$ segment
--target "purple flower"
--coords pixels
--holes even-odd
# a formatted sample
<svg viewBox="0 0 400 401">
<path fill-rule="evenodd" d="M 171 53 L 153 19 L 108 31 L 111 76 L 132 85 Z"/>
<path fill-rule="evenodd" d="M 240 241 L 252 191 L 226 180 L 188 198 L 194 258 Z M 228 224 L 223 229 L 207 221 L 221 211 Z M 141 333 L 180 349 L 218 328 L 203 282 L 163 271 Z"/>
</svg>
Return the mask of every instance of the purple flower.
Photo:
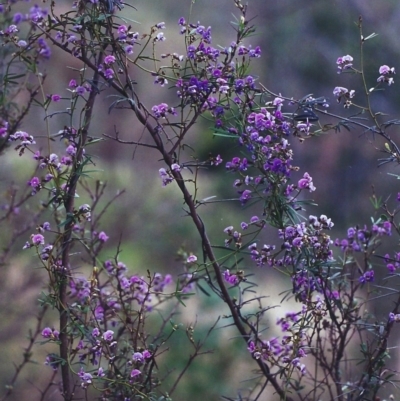
<svg viewBox="0 0 400 401">
<path fill-rule="evenodd" d="M 171 166 L 171 170 L 176 172 L 180 172 L 181 170 L 181 168 L 179 164 L 173 163 Z"/>
<path fill-rule="evenodd" d="M 246 222 L 242 222 L 240 225 L 242 230 L 244 230 L 248 229 L 248 224 Z"/>
<path fill-rule="evenodd" d="M 133 45 L 127 45 L 124 50 L 125 50 L 126 53 L 130 55 L 131 54 L 133 54 Z"/>
<path fill-rule="evenodd" d="M 131 378 L 134 378 L 140 375 L 141 373 L 141 371 L 137 369 L 133 369 L 131 372 Z"/>
<path fill-rule="evenodd" d="M 293 246 L 298 248 L 302 246 L 303 245 L 303 241 L 301 237 L 297 237 L 295 238 L 294 238 L 292 242 Z"/>
<path fill-rule="evenodd" d="M 50 230 L 50 223 L 48 222 L 44 222 L 41 227 L 42 227 L 43 230 L 48 231 Z"/>
<path fill-rule="evenodd" d="M 16 25 L 11 25 L 6 29 L 5 33 L 8 34 L 17 33 L 19 31 Z"/>
<path fill-rule="evenodd" d="M 168 81 L 165 77 L 161 76 L 157 76 L 155 79 L 154 84 L 158 84 L 162 87 L 164 87 L 167 83 L 168 85 Z"/>
<path fill-rule="evenodd" d="M 84 95 L 84 94 L 86 91 L 85 87 L 81 86 L 77 86 L 75 90 L 76 93 L 81 96 Z"/>
<path fill-rule="evenodd" d="M 14 24 L 18 24 L 25 20 L 25 18 L 23 14 L 19 12 L 18 12 L 14 14 L 13 20 Z"/>
<path fill-rule="evenodd" d="M 147 350 L 144 350 L 142 354 L 145 359 L 150 359 L 152 356 L 151 352 Z"/>
<path fill-rule="evenodd" d="M 159 32 L 154 39 L 154 42 L 165 41 L 166 39 L 163 32 Z"/>
<path fill-rule="evenodd" d="M 386 65 L 382 65 L 379 69 L 379 74 L 382 74 L 378 77 L 377 82 L 386 82 L 389 86 L 394 83 L 394 80 L 392 76 L 393 75 L 395 74 L 395 70 L 394 67 L 390 68 L 390 67 Z"/>
<path fill-rule="evenodd" d="M 128 29 L 125 25 L 120 25 L 118 28 L 118 34 L 123 34 L 127 33 Z"/>
<path fill-rule="evenodd" d="M 249 57 L 256 58 L 260 58 L 261 56 L 261 50 L 260 46 L 258 46 L 254 49 L 250 49 L 249 52 Z"/>
<path fill-rule="evenodd" d="M 347 88 L 341 87 L 335 87 L 333 91 L 334 96 L 338 98 L 338 100 L 336 101 L 340 102 L 341 98 L 344 97 L 348 99 L 350 99 L 354 97 L 355 93 L 354 89 L 349 91 Z"/>
<path fill-rule="evenodd" d="M 305 174 L 304 172 L 303 178 L 298 181 L 298 187 L 301 189 L 309 189 L 310 192 L 312 192 L 316 190 L 316 189 L 313 184 L 312 177 L 306 172 Z"/>
<path fill-rule="evenodd" d="M 361 283 L 370 282 L 374 281 L 374 272 L 373 270 L 369 270 L 366 272 L 361 276 L 360 275 L 359 282 Z"/>
<path fill-rule="evenodd" d="M 233 285 L 237 284 L 239 281 L 239 279 L 236 274 L 231 274 L 229 270 L 226 270 L 223 274 L 225 281 Z"/>
<path fill-rule="evenodd" d="M 253 353 L 256 349 L 255 343 L 252 341 L 250 341 L 248 346 L 247 348 L 249 352 Z"/>
<path fill-rule="evenodd" d="M 115 61 L 116 60 L 114 56 L 110 55 L 106 56 L 104 59 L 104 63 L 107 65 L 113 64 Z"/>
<path fill-rule="evenodd" d="M 37 246 L 40 245 L 44 245 L 45 242 L 44 237 L 43 235 L 39 234 L 34 234 L 31 236 L 31 240 L 33 244 Z"/>
<path fill-rule="evenodd" d="M 29 16 L 32 22 L 37 23 L 41 21 L 48 15 L 48 11 L 47 10 L 43 8 L 43 9 L 38 5 L 34 5 L 29 11 Z"/>
<path fill-rule="evenodd" d="M 104 75 L 107 80 L 112 79 L 114 76 L 114 72 L 112 68 L 108 68 L 104 71 Z"/>
<path fill-rule="evenodd" d="M 175 115 L 177 114 L 174 108 L 173 107 L 169 107 L 168 104 L 164 103 L 161 103 L 161 104 L 153 106 L 152 109 L 153 112 L 156 118 L 165 118 L 167 114 Z"/>
<path fill-rule="evenodd" d="M 36 143 L 33 137 L 27 133 L 22 131 L 17 131 L 15 134 L 11 135 L 10 134 L 9 140 L 11 141 L 15 141 L 20 140 L 22 145 L 25 145 L 36 144 Z"/>
<path fill-rule="evenodd" d="M 173 177 L 166 172 L 165 168 L 160 168 L 159 171 L 159 176 L 161 177 L 162 181 L 162 186 L 164 187 L 171 183 L 173 181 Z"/>
<path fill-rule="evenodd" d="M 240 198 L 241 203 L 244 204 L 250 199 L 251 199 L 251 195 L 252 191 L 248 190 L 244 190 L 241 195 Z"/>
<path fill-rule="evenodd" d="M 47 327 L 43 329 L 41 335 L 45 338 L 50 338 L 52 336 L 53 330 L 51 328 Z"/>
<path fill-rule="evenodd" d="M 98 321 L 102 321 L 104 318 L 104 308 L 101 306 L 97 306 L 95 309 L 95 317 Z"/>
<path fill-rule="evenodd" d="M 389 322 L 393 322 L 395 319 L 395 314 L 391 312 L 389 314 Z"/>
<path fill-rule="evenodd" d="M 252 216 L 250 220 L 251 223 L 255 223 L 259 221 L 259 217 L 257 216 Z"/>
<path fill-rule="evenodd" d="M 390 67 L 386 65 L 382 65 L 379 69 L 379 74 L 384 75 L 391 74 L 395 74 L 395 70 L 394 67 L 390 68 Z"/>
<path fill-rule="evenodd" d="M 32 193 L 30 194 L 35 195 L 41 188 L 41 183 L 39 178 L 37 177 L 33 177 L 29 182 L 28 180 L 28 185 L 32 187 Z"/>
<path fill-rule="evenodd" d="M 144 361 L 144 357 L 142 353 L 138 352 L 134 352 L 134 355 L 133 353 L 132 359 L 136 362 L 143 363 Z"/>
<path fill-rule="evenodd" d="M 76 153 L 76 147 L 73 145 L 69 145 L 66 149 L 66 153 L 71 156 L 74 156 Z"/>
<path fill-rule="evenodd" d="M 111 342 L 113 339 L 114 332 L 111 330 L 107 330 L 107 331 L 103 333 L 103 339 L 108 342 Z"/>
<path fill-rule="evenodd" d="M 98 235 L 99 240 L 104 243 L 104 242 L 108 241 L 109 238 L 104 231 L 101 231 Z"/>
<path fill-rule="evenodd" d="M 187 263 L 195 263 L 197 261 L 197 257 L 194 255 L 190 255 L 187 259 Z"/>
<path fill-rule="evenodd" d="M 387 266 L 386 266 L 390 273 L 393 273 L 396 269 L 395 265 L 391 263 L 388 263 Z"/>
<path fill-rule="evenodd" d="M 223 160 L 219 154 L 216 157 L 211 160 L 211 165 L 213 165 L 217 166 L 222 163 Z"/>
<path fill-rule="evenodd" d="M 89 282 L 85 278 L 81 277 L 78 277 L 73 280 L 71 278 L 70 285 L 71 295 L 76 297 L 82 301 L 86 300 L 90 295 L 90 290 L 91 286 Z"/>
<path fill-rule="evenodd" d="M 43 38 L 39 38 L 37 42 L 37 43 L 39 47 L 39 54 L 47 59 L 49 59 L 51 55 L 51 49 Z"/>
<path fill-rule="evenodd" d="M 61 96 L 57 94 L 53 94 L 51 97 L 52 101 L 57 102 L 59 102 L 61 100 Z"/>
<path fill-rule="evenodd" d="M 343 70 L 348 69 L 352 67 L 353 57 L 349 56 L 351 55 L 347 55 L 338 58 L 336 63 L 338 66 L 338 73 L 341 73 Z"/>
<path fill-rule="evenodd" d="M 81 379 L 82 383 L 82 387 L 86 388 L 88 384 L 91 384 L 92 382 L 92 378 L 93 378 L 91 374 L 90 373 L 86 373 L 83 369 L 83 367 L 81 367 L 80 371 L 78 374 Z"/>
</svg>

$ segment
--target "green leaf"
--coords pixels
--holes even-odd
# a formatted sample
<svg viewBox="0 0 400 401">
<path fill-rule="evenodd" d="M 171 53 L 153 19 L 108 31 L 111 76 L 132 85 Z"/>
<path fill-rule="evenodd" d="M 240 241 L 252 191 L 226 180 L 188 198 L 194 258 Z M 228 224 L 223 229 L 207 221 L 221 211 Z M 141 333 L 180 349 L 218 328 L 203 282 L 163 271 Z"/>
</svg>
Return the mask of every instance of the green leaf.
<svg viewBox="0 0 400 401">
<path fill-rule="evenodd" d="M 232 138 L 237 138 L 237 135 L 229 132 L 227 131 L 222 129 L 214 128 L 213 136 L 225 137 Z"/>
</svg>

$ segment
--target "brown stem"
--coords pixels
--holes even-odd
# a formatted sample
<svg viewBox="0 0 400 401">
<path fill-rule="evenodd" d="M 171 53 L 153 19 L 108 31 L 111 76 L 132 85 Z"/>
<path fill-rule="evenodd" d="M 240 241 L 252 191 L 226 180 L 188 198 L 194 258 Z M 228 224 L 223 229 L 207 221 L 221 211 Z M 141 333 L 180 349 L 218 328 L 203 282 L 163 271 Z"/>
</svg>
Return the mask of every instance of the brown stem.
<svg viewBox="0 0 400 401">
<path fill-rule="evenodd" d="M 70 271 L 70 250 L 72 242 L 72 228 L 75 222 L 71 217 L 74 211 L 74 203 L 76 189 L 81 172 L 84 148 L 86 144 L 88 132 L 91 121 L 95 99 L 98 93 L 99 72 L 94 72 L 92 89 L 85 107 L 84 124 L 81 129 L 79 139 L 77 154 L 68 184 L 68 188 L 64 205 L 65 206 L 66 218 L 70 220 L 65 224 L 62 243 L 62 271 L 56 273 L 59 285 L 58 289 L 59 301 L 58 305 L 60 326 L 60 356 L 63 361 L 61 368 L 62 381 L 63 385 L 63 396 L 66 401 L 71 401 L 73 396 L 71 385 L 71 380 L 68 359 L 68 336 L 67 329 L 69 320 L 67 306 L 67 287 L 68 283 L 67 278 Z"/>
<path fill-rule="evenodd" d="M 190 193 L 186 186 L 183 178 L 179 172 L 173 171 L 174 177 L 181 191 L 186 204 L 189 209 L 188 213 L 191 217 L 202 240 L 203 250 L 205 254 L 210 261 L 213 268 L 218 285 L 221 291 L 223 300 L 229 307 L 234 323 L 246 344 L 250 340 L 250 336 L 243 325 L 235 305 L 229 294 L 224 282 L 219 264 L 215 256 L 209 239 L 205 230 L 205 226 L 197 212 L 196 206 Z M 134 106 L 132 108 L 141 124 L 147 128 L 153 139 L 157 148 L 168 166 L 172 165 L 173 161 L 169 152 L 165 149 L 157 130 L 150 123 L 146 117 L 138 107 Z M 280 398 L 287 401 L 291 401 L 284 390 L 279 384 L 267 365 L 261 359 L 256 361 L 264 375 L 274 388 Z"/>
</svg>

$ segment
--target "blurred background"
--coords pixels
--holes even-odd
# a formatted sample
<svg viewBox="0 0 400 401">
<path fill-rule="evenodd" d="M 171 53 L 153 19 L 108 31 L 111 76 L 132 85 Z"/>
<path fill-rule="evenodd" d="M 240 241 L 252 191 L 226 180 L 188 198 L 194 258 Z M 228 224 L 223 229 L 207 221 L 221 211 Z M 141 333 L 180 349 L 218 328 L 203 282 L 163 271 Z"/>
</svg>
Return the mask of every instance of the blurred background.
<svg viewBox="0 0 400 401">
<path fill-rule="evenodd" d="M 337 74 L 336 59 L 347 54 L 354 56 L 354 67 L 359 67 L 360 39 L 356 21 L 362 16 L 365 37 L 374 32 L 380 35 L 365 44 L 365 70 L 370 87 L 375 86 L 379 67 L 385 64 L 399 69 L 400 3 L 396 0 L 374 1 L 356 0 L 307 1 L 281 0 L 249 0 L 247 16 L 257 28 L 256 34 L 245 43 L 262 47 L 262 57 L 252 63 L 252 74 L 270 90 L 288 97 L 300 98 L 308 94 L 326 97 L 330 104 L 329 111 L 344 115 L 353 114 L 334 99 L 332 92 L 336 85 L 356 90 L 355 102 L 365 104 L 360 83 L 354 75 Z M 124 262 L 132 273 L 145 274 L 146 270 L 182 273 L 182 266 L 176 259 L 176 253 L 181 247 L 200 256 L 201 246 L 189 220 L 184 217 L 183 202 L 177 189 L 172 184 L 162 189 L 157 170 L 163 166 L 151 149 L 137 149 L 106 139 L 89 149 L 99 171 L 91 176 L 107 183 L 106 202 L 122 189 L 127 190 L 104 218 L 101 227 L 111 238 L 103 252 L 104 259 L 114 256 L 117 244 L 122 237 L 120 260 Z M 336 223 L 331 238 L 345 238 L 347 227 L 368 224 L 375 213 L 369 200 L 374 191 L 385 199 L 391 194 L 388 204 L 394 207 L 399 189 L 397 180 L 387 173 L 400 174 L 398 166 L 394 164 L 377 167 L 384 141 L 355 128 L 350 132 L 328 133 L 301 143 L 292 138 L 296 164 L 301 167 L 301 172 L 310 172 L 317 190 L 311 195 L 319 207 L 308 209 L 309 214 L 326 214 Z M 31 231 L 7 248 L 14 231 L 4 225 L 0 233 L 0 240 L 7 254 L 1 266 L 0 295 L 0 341 L 2 348 L 0 355 L 0 385 L 2 390 L 13 374 L 13 364 L 21 361 L 28 331 L 34 327 L 38 299 L 45 279 L 44 272 L 38 268 L 33 251 L 20 252 L 23 245 L 29 238 Z M 220 395 L 235 397 L 238 388 L 246 389 L 248 385 L 240 380 L 250 378 L 249 366 L 250 358 L 234 330 L 216 330 L 210 337 L 206 347 L 216 351 L 198 359 L 189 371 L 184 384 L 174 395 L 174 400 L 218 400 Z M 165 21 L 167 41 L 159 44 L 159 53 L 184 53 L 183 37 L 179 35 L 178 19 L 183 16 L 188 20 L 191 7 L 191 0 L 128 0 L 136 9 L 128 7 L 117 13 L 133 20 L 132 30 L 145 34 L 154 23 Z M 212 27 L 213 46 L 228 46 L 236 35 L 230 24 L 238 14 L 232 1 L 198 0 L 193 4 L 191 21 Z M 109 105 L 114 99 L 104 96 L 97 103 L 90 134 L 94 136 L 114 135 L 117 130 L 122 140 L 146 140 L 146 134 L 133 115 L 119 109 L 108 114 Z M 223 211 L 215 204 L 204 206 L 202 215 L 214 245 L 223 245 L 225 227 L 231 225 L 238 227 L 246 215 L 235 202 L 223 204 Z M 217 317 L 228 311 L 215 310 L 216 299 L 202 295 L 180 310 L 179 322 L 185 325 L 197 322 L 195 338 L 201 339 Z M 53 56 L 47 64 L 46 90 L 48 94 L 65 94 L 69 80 L 78 77 L 72 68 L 81 68 L 78 62 L 69 58 L 53 47 Z M 20 185 L 30 179 L 34 162 L 25 157 L 19 158 L 11 147 L 0 159 L 0 193 L 5 194 L 11 185 Z M 193 128 L 189 141 L 200 157 L 206 158 L 209 153 L 221 155 L 225 163 L 231 151 L 226 142 L 212 137 L 211 123 L 204 120 Z M 201 173 L 199 199 L 214 196 L 218 199 L 235 197 L 231 176 L 224 176 L 224 162 L 219 168 Z M 51 373 L 42 367 L 47 352 L 36 346 L 35 355 L 37 363 L 22 376 L 11 400 L 40 399 L 39 391 L 32 397 L 32 382 L 38 387 L 41 380 L 47 380 Z M 174 106 L 175 90 L 153 86 L 153 78 L 137 72 L 137 92 L 149 109 L 162 101 Z M 266 268 L 255 271 L 260 287 L 271 305 L 279 305 L 282 297 L 278 294 L 290 287 L 290 283 Z M 395 78 L 395 84 L 376 94 L 373 100 L 374 110 L 386 113 L 388 120 L 399 116 L 400 90 Z M 170 383 L 185 363 L 184 331 L 173 338 L 170 348 L 177 347 L 178 351 L 166 356 L 171 373 Z M 44 134 L 43 114 L 34 108 L 21 128 L 37 138 Z M 270 312 L 268 338 L 278 334 L 274 326 L 277 317 L 297 306 L 284 304 Z M 39 206 L 36 198 L 25 205 L 17 224 L 23 228 L 25 213 L 35 213 Z M 370 307 L 378 321 L 386 318 L 388 312 L 387 305 L 376 303 Z M 50 132 L 57 133 L 68 121 L 60 115 L 49 120 Z M 390 362 L 396 370 L 400 361 L 395 348 Z M 265 233 L 265 243 L 276 241 L 275 232 Z M 59 1 L 56 8 L 66 11 L 72 4 Z M 393 237 L 390 252 L 397 250 L 397 238 Z M 398 137 L 397 128 L 390 131 L 394 138 Z M 388 388 L 388 395 L 397 389 Z M 253 214 L 249 209 L 247 219 Z"/>
</svg>

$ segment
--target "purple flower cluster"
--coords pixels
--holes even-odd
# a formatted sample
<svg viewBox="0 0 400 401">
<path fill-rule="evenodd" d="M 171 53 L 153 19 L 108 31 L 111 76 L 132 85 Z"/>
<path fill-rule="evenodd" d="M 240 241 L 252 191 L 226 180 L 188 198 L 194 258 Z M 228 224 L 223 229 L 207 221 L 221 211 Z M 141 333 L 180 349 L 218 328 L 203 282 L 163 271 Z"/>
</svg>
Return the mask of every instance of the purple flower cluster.
<svg viewBox="0 0 400 401">
<path fill-rule="evenodd" d="M 50 230 L 50 223 L 46 222 L 36 228 L 38 233 L 30 235 L 31 242 L 27 241 L 23 247 L 23 249 L 28 249 L 34 247 L 38 250 L 40 257 L 42 261 L 47 261 L 50 257 L 53 250 L 53 244 L 49 243 L 45 246 L 45 237 L 41 234 Z M 54 265 L 56 266 L 58 262 Z"/>
<path fill-rule="evenodd" d="M 342 56 L 337 59 L 336 63 L 338 67 L 338 73 L 340 73 L 348 69 L 351 69 L 353 65 L 353 57 L 349 55 L 345 55 L 347 56 Z"/>
<path fill-rule="evenodd" d="M 127 269 L 123 263 L 119 262 L 116 264 L 108 259 L 104 264 L 104 266 L 109 275 L 116 277 L 122 292 L 122 296 L 121 299 L 128 304 L 135 301 L 140 305 L 145 305 L 146 310 L 151 310 L 152 308 L 153 295 L 160 296 L 163 292 L 166 286 L 172 283 L 172 276 L 168 274 L 164 276 L 159 273 L 154 274 L 151 280 L 147 280 L 143 277 L 136 275 L 128 276 L 126 275 Z M 109 288 L 104 288 L 102 291 L 106 300 L 104 305 L 100 305 L 104 308 L 103 312 L 105 313 L 112 308 L 116 308 L 116 294 Z"/>
<path fill-rule="evenodd" d="M 36 144 L 34 137 L 26 132 L 22 131 L 17 131 L 16 133 L 9 136 L 8 140 L 11 142 L 19 142 L 15 149 L 15 150 L 19 151 L 19 155 L 22 156 L 22 155 L 27 147 L 28 149 L 30 145 L 32 145 Z M 2 136 L 6 136 L 7 132 L 8 123 L 3 123 L 3 126 L 1 132 Z"/>
<path fill-rule="evenodd" d="M 389 254 L 385 254 L 384 258 L 386 265 L 387 268 L 390 273 L 394 273 L 396 270 L 400 268 L 400 252 L 395 252 L 393 256 L 393 258 L 391 258 Z"/>
<path fill-rule="evenodd" d="M 223 274 L 225 281 L 232 285 L 236 285 L 237 284 L 242 280 L 238 274 L 235 274 L 231 273 L 227 268 Z"/>
<path fill-rule="evenodd" d="M 59 331 L 54 329 L 52 329 L 48 327 L 47 327 L 43 329 L 41 333 L 44 338 L 52 340 L 58 340 L 59 338 Z"/>
<path fill-rule="evenodd" d="M 257 344 L 253 341 L 249 341 L 248 350 L 255 359 L 262 359 L 280 367 L 283 369 L 289 369 L 294 366 L 302 376 L 306 373 L 306 368 L 305 364 L 301 363 L 301 359 L 307 356 L 305 351 L 306 343 L 304 333 L 297 331 L 296 344 L 294 340 L 294 336 L 288 335 L 283 336 L 281 340 L 275 337 L 268 341 L 263 341 L 259 340 Z M 293 334 L 292 330 L 289 334 Z"/>
<path fill-rule="evenodd" d="M 187 24 L 183 17 L 179 21 L 182 34 L 189 34 L 190 42 L 187 48 L 187 58 L 197 64 L 203 66 L 207 76 L 201 78 L 194 76 L 187 78 L 178 78 L 176 85 L 178 89 L 177 95 L 183 102 L 183 104 L 190 104 L 197 107 L 203 112 L 209 110 L 215 118 L 223 114 L 225 107 L 221 104 L 234 93 L 238 95 L 242 94 L 245 89 L 254 89 L 254 78 L 250 76 L 242 77 L 236 77 L 236 65 L 232 62 L 227 60 L 232 58 L 235 52 L 243 57 L 260 57 L 261 51 L 258 46 L 254 49 L 233 43 L 230 47 L 220 50 L 211 46 L 212 39 L 210 27 L 206 28 L 199 23 L 195 24 Z M 176 54 L 170 55 L 165 55 L 165 57 L 170 56 L 176 60 L 181 61 L 182 57 Z M 238 97 L 237 102 L 242 102 Z M 220 60 L 221 55 L 225 58 Z"/>
<path fill-rule="evenodd" d="M 369 270 L 367 271 L 359 277 L 359 282 L 362 283 L 370 282 L 374 281 L 374 270 Z"/>
<path fill-rule="evenodd" d="M 353 252 L 367 252 L 372 249 L 373 250 L 379 244 L 378 239 L 383 236 L 390 236 L 392 225 L 389 221 L 385 221 L 373 224 L 369 230 L 365 225 L 363 228 L 357 227 L 350 227 L 347 231 L 347 238 L 341 240 L 337 239 L 335 241 L 335 245 L 340 248 L 347 254 Z M 393 273 L 400 265 L 400 256 L 395 253 L 394 259 L 390 259 L 389 254 L 385 255 L 385 261 L 387 264 L 387 268 L 390 273 Z M 359 282 L 362 284 L 375 281 L 375 271 L 370 267 L 364 271 L 360 272 Z"/>
<path fill-rule="evenodd" d="M 361 252 L 367 249 L 370 244 L 372 244 L 375 239 L 382 236 L 391 236 L 391 230 L 392 226 L 389 221 L 385 221 L 378 224 L 373 224 L 369 230 L 366 225 L 362 228 L 358 227 L 350 227 L 347 231 L 347 238 L 341 240 L 337 239 L 335 240 L 334 245 L 340 247 L 344 251 L 348 252 L 350 251 Z"/>
<path fill-rule="evenodd" d="M 386 82 L 389 86 L 393 84 L 394 82 L 393 76 L 395 73 L 395 69 L 396 68 L 392 67 L 391 68 L 386 65 L 382 65 L 379 69 L 379 74 L 382 74 L 378 77 L 377 82 Z"/>
<path fill-rule="evenodd" d="M 345 101 L 345 105 L 344 103 L 345 108 L 349 108 L 351 104 L 350 98 L 351 99 L 355 96 L 355 92 L 354 90 L 350 90 L 350 92 L 347 88 L 343 87 L 335 87 L 333 91 L 334 96 L 337 97 L 337 101 L 339 104 L 344 97 Z"/>
<path fill-rule="evenodd" d="M 174 115 L 172 116 L 178 115 L 173 107 L 169 107 L 168 104 L 164 103 L 162 103 L 158 105 L 154 105 L 152 108 L 153 115 L 158 119 L 161 118 L 165 119 L 168 115 Z"/>
<path fill-rule="evenodd" d="M 136 367 L 132 370 L 130 375 L 131 379 L 133 379 L 142 374 L 141 370 L 139 368 L 150 360 L 153 356 L 151 352 L 149 350 L 145 349 L 144 351 L 140 352 L 139 351 L 133 352 L 132 359 L 132 364 Z"/>
<path fill-rule="evenodd" d="M 133 54 L 133 51 L 135 43 L 137 43 L 139 37 L 139 33 L 130 31 L 128 29 L 125 25 L 120 25 L 118 28 L 118 41 L 123 44 L 125 44 L 125 51 L 127 55 Z"/>
<path fill-rule="evenodd" d="M 66 127 L 55 135 L 64 139 L 65 147 L 65 154 L 60 156 L 55 153 L 47 155 L 42 155 L 40 151 L 35 151 L 31 147 L 37 143 L 33 136 L 26 132 L 22 131 L 18 131 L 8 136 L 8 141 L 18 143 L 15 149 L 21 157 L 27 150 L 33 153 L 33 159 L 37 161 L 40 170 L 46 170 L 41 179 L 38 175 L 33 177 L 26 184 L 32 188 L 32 195 L 36 194 L 48 183 L 52 181 L 56 178 L 66 173 L 72 164 L 78 152 L 79 141 L 79 137 L 76 129 L 72 127 Z M 72 96 L 81 96 L 92 89 L 87 83 L 82 86 L 78 85 L 74 79 L 69 82 L 69 91 L 72 92 Z M 65 183 L 60 185 L 58 179 L 56 181 L 60 187 L 50 189 L 54 194 L 56 199 L 60 202 L 62 201 L 62 191 L 67 191 L 68 189 Z M 63 99 L 58 93 L 47 97 L 54 102 L 58 102 Z M 7 123 L 3 123 L 0 135 L 7 136 Z M 109 64 L 112 64 L 114 59 L 113 56 L 106 56 L 106 59 Z M 81 154 L 85 154 L 84 148 Z"/>
<path fill-rule="evenodd" d="M 279 229 L 279 237 L 284 240 L 283 247 L 288 250 L 298 249 L 302 247 L 306 247 L 311 250 L 314 256 L 318 259 L 324 261 L 333 260 L 332 252 L 330 248 L 332 241 L 329 236 L 324 233 L 324 230 L 328 230 L 332 228 L 334 224 L 327 216 L 321 215 L 318 219 L 316 216 L 310 215 L 308 225 L 304 222 L 292 226 L 288 226 L 284 229 Z"/>
<path fill-rule="evenodd" d="M 159 171 L 159 175 L 162 180 L 162 186 L 164 187 L 171 183 L 174 179 L 174 178 L 170 172 L 166 172 L 168 171 L 164 168 L 160 168 Z"/>
</svg>

